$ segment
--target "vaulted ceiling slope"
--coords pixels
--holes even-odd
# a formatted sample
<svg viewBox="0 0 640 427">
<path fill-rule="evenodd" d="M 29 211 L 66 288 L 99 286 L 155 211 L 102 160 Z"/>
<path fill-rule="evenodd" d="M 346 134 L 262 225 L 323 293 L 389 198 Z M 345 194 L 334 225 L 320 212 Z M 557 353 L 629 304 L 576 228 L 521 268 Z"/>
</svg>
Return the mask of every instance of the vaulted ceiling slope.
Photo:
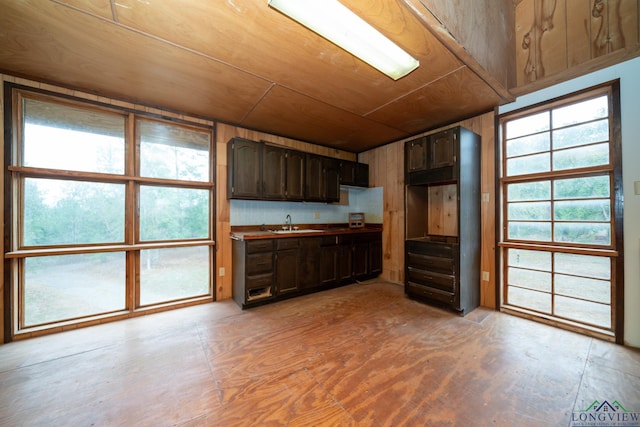
<svg viewBox="0 0 640 427">
<path fill-rule="evenodd" d="M 510 99 L 506 78 L 494 58 L 474 58 L 428 8 L 430 0 L 340 0 L 348 7 L 417 58 L 422 65 L 408 76 L 394 81 L 283 15 L 267 6 L 267 0 L 172 0 L 0 0 L 0 70 L 10 74 L 57 84 L 106 96 L 210 118 L 245 127 L 353 152 L 359 152 L 488 110 Z M 463 17 L 482 12 L 481 4 L 496 3 L 492 0 L 454 0 L 461 7 L 472 7 Z M 500 47 L 487 55 L 510 56 Z M 481 38 L 484 30 L 473 34 Z"/>
</svg>

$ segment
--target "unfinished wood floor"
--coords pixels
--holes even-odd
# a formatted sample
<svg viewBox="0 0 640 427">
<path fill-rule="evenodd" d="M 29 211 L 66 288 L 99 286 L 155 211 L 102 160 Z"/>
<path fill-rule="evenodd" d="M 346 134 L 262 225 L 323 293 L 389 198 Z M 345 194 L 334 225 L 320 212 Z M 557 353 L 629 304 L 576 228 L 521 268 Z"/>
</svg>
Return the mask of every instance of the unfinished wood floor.
<svg viewBox="0 0 640 427">
<path fill-rule="evenodd" d="M 629 409 L 640 411 L 640 354 L 633 350 L 489 310 L 477 309 L 465 318 L 405 298 L 402 286 L 370 281 L 242 312 L 232 301 L 218 302 L 0 346 L 0 425 L 93 426 L 237 426 L 325 426 L 497 426 L 569 426 L 573 410 L 584 409 L 595 400 L 620 401 Z"/>
</svg>

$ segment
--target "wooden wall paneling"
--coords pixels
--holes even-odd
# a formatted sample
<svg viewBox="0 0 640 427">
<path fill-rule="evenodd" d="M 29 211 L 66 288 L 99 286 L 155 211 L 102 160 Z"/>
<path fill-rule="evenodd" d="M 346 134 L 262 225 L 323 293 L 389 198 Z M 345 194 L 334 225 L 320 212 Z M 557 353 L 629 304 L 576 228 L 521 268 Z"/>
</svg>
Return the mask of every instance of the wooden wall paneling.
<svg viewBox="0 0 640 427">
<path fill-rule="evenodd" d="M 516 87 L 510 89 L 512 94 L 516 96 L 535 91 L 603 68 L 640 55 L 640 0 L 521 0 L 515 4 L 516 10 Z"/>
<path fill-rule="evenodd" d="M 613 40 L 611 41 L 615 51 L 615 47 L 624 48 L 630 47 L 639 42 L 638 35 L 638 23 L 640 19 L 638 15 L 640 6 L 640 1 L 636 0 L 609 0 L 609 8 L 615 7 L 619 7 L 619 13 L 615 15 L 610 14 L 610 28 L 615 25 L 619 25 L 621 30 L 618 34 L 612 34 Z M 623 38 L 623 40 L 616 39 L 620 34 Z M 611 21 L 620 22 L 615 24 Z"/>
<path fill-rule="evenodd" d="M 515 19 L 516 71 L 516 80 L 517 86 L 521 86 L 536 80 L 535 68 L 537 63 L 536 53 L 537 49 L 537 45 L 536 28 L 534 24 L 534 18 L 535 0 L 523 0 L 516 6 Z"/>
<path fill-rule="evenodd" d="M 517 74 L 516 80 L 518 85 L 529 83 L 537 80 L 547 75 L 563 71 L 566 67 L 566 60 L 567 56 L 566 49 L 567 36 L 565 23 L 566 7 L 565 0 L 523 0 L 516 8 L 516 52 Z"/>
<path fill-rule="evenodd" d="M 386 229 L 388 224 L 389 231 L 386 242 L 383 240 L 383 262 L 386 261 L 389 266 L 389 273 L 384 278 L 391 281 L 399 282 L 404 280 L 404 222 L 405 218 L 404 209 L 404 154 L 403 143 L 398 146 L 389 145 L 385 155 L 386 163 L 383 162 L 383 167 L 386 167 L 391 173 L 386 174 L 385 185 L 389 186 L 394 189 L 390 191 L 383 190 L 383 206 L 388 206 L 387 217 L 387 223 L 383 225 Z M 398 252 L 402 252 L 399 257 Z"/>
<path fill-rule="evenodd" d="M 447 236 L 458 236 L 457 193 L 456 184 L 448 184 L 446 185 L 429 186 L 428 191 L 428 212 L 427 216 L 428 220 L 427 230 L 428 234 Z"/>
<path fill-rule="evenodd" d="M 235 128 L 231 126 L 223 124 L 218 124 L 216 128 L 216 158 L 217 162 L 216 167 L 216 265 L 215 272 L 216 278 L 215 282 L 216 286 L 215 292 L 216 300 L 224 300 L 232 297 L 232 255 L 230 235 L 231 230 L 230 221 L 230 204 L 227 198 L 227 141 L 235 136 Z M 220 268 L 224 268 L 225 272 L 224 276 L 220 277 Z"/>
<path fill-rule="evenodd" d="M 369 173 L 370 187 L 383 187 L 383 271 L 380 278 L 401 284 L 404 280 L 404 226 L 405 220 L 404 197 L 404 142 L 395 142 L 360 154 L 358 160 L 370 165 Z"/>
<path fill-rule="evenodd" d="M 583 0 L 566 0 L 566 20 L 567 42 L 567 63 L 569 67 L 581 64 L 591 59 L 591 26 L 589 25 L 591 17 L 591 3 Z"/>
<path fill-rule="evenodd" d="M 497 178 L 495 174 L 495 126 L 493 113 L 489 113 L 479 117 L 480 123 L 476 128 L 482 139 L 481 184 L 481 192 L 484 196 L 481 205 L 482 242 L 481 271 L 489 272 L 489 280 L 481 281 L 481 304 L 486 307 L 495 308 L 496 294 L 497 290 L 495 265 L 496 249 L 495 234 L 496 230 L 495 201 L 497 196 L 495 192 L 495 182 Z"/>
<path fill-rule="evenodd" d="M 566 0 L 536 0 L 538 3 L 536 21 L 539 35 L 538 39 L 540 44 L 538 63 L 539 72 L 541 76 L 550 75 L 564 71 L 567 67 L 567 53 Z"/>
</svg>

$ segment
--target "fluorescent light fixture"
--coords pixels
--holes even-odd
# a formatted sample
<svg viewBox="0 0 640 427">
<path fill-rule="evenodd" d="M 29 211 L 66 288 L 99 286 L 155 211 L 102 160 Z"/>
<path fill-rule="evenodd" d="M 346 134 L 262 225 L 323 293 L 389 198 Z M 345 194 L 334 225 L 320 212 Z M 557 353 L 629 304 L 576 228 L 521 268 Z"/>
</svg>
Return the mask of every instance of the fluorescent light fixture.
<svg viewBox="0 0 640 427">
<path fill-rule="evenodd" d="M 336 0 L 268 0 L 268 5 L 288 16 L 377 69 L 391 78 L 397 80 L 415 70 L 419 65 L 418 61 L 347 8 Z"/>
</svg>

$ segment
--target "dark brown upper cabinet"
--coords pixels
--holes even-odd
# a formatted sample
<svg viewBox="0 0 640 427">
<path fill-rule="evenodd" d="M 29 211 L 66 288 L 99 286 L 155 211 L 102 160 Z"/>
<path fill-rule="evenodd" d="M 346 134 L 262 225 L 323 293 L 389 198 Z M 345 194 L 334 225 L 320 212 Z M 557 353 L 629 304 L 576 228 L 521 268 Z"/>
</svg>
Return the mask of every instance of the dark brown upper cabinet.
<svg viewBox="0 0 640 427">
<path fill-rule="evenodd" d="M 286 200 L 304 200 L 305 178 L 305 154 L 301 152 L 290 150 L 288 150 L 286 154 Z"/>
<path fill-rule="evenodd" d="M 257 142 L 241 138 L 232 138 L 228 143 L 228 198 L 237 199 L 332 202 L 339 201 L 340 171 L 340 163 L 338 159 L 305 153 L 262 142 Z"/>
<path fill-rule="evenodd" d="M 263 145 L 262 162 L 262 197 L 266 199 L 275 200 L 284 200 L 286 197 L 286 150 L 280 147 L 268 145 Z"/>
<path fill-rule="evenodd" d="M 340 161 L 340 185 L 350 186 L 369 187 L 369 165 L 367 164 L 344 160 Z"/>
<path fill-rule="evenodd" d="M 309 201 L 328 202 L 335 202 L 339 201 L 340 195 L 340 162 L 336 159 L 310 154 L 306 154 L 306 185 L 305 200 Z"/>
<path fill-rule="evenodd" d="M 406 168 L 406 184 L 422 184 L 430 182 L 439 182 L 458 179 L 458 168 L 454 167 L 457 162 L 456 154 L 459 146 L 459 128 L 454 128 L 409 141 L 405 144 Z"/>
<path fill-rule="evenodd" d="M 263 150 L 263 189 L 262 198 L 270 200 L 284 200 L 299 201 L 304 200 L 304 186 L 305 178 L 304 174 L 305 166 L 305 154 L 294 150 L 289 150 L 281 147 L 265 144 Z"/>
<path fill-rule="evenodd" d="M 340 198 L 340 164 L 339 160 L 331 158 L 323 158 L 323 174 L 324 178 L 323 189 L 323 201 L 330 202 L 338 202 Z"/>
<path fill-rule="evenodd" d="M 435 169 L 443 167 L 450 167 L 454 165 L 456 161 L 455 155 L 456 139 L 457 134 L 455 130 L 447 130 L 430 136 L 428 142 L 428 153 L 427 157 L 428 169 Z"/>
<path fill-rule="evenodd" d="M 323 201 L 324 172 L 323 167 L 323 157 L 311 154 L 306 154 L 306 163 L 305 200 L 310 201 Z"/>
<path fill-rule="evenodd" d="M 234 138 L 229 141 L 227 146 L 228 168 L 228 197 L 240 199 L 258 199 L 262 197 L 262 144 L 257 142 L 239 138 Z"/>
<path fill-rule="evenodd" d="M 421 137 L 407 142 L 405 146 L 406 156 L 406 169 L 407 173 L 426 170 L 427 168 L 427 147 L 428 137 Z"/>
</svg>

